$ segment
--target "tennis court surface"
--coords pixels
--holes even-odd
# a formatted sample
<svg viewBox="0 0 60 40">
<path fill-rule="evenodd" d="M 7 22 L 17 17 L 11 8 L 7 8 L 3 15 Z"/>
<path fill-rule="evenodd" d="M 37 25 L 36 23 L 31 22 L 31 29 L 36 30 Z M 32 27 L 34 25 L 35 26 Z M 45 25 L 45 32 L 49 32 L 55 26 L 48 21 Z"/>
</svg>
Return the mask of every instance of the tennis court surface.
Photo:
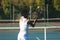
<svg viewBox="0 0 60 40">
<path fill-rule="evenodd" d="M 60 40 L 60 28 L 46 28 L 46 31 L 43 30 L 45 30 L 44 27 L 40 28 L 42 27 L 38 28 L 39 27 L 35 28 L 31 28 L 33 27 L 29 28 L 28 36 L 29 40 Z M 17 40 L 17 37 L 19 29 L 17 28 L 12 29 L 14 28 L 7 28 L 9 27 L 2 29 L 1 27 L 0 30 L 0 40 Z"/>
<path fill-rule="evenodd" d="M 36 24 L 34 28 L 33 27 L 29 27 L 28 38 L 30 40 L 60 40 L 60 20 L 56 22 L 52 21 L 54 22 L 49 22 L 49 20 L 45 21 L 42 21 L 41 23 L 41 21 L 37 23 Z M 17 21 L 15 24 L 13 20 L 11 24 L 11 22 L 7 22 L 7 20 L 4 24 L 1 20 L 0 22 L 0 40 L 17 40 L 17 36 L 19 31 L 19 25 Z M 1 24 L 1 22 L 2 22 L 2 23 Z"/>
</svg>

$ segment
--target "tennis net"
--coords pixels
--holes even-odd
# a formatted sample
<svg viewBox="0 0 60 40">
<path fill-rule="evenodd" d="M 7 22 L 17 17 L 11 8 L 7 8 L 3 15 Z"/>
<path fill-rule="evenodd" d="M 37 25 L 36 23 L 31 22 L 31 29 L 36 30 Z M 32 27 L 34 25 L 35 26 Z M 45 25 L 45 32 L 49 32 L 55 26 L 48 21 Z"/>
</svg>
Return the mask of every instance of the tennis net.
<svg viewBox="0 0 60 40">
<path fill-rule="evenodd" d="M 37 28 L 37 26 L 41 27 L 46 26 L 60 26 L 60 18 L 50 18 L 48 19 L 37 19 L 36 26 Z M 0 27 L 18 27 L 19 26 L 18 22 L 19 24 L 18 20 L 0 20 Z M 30 20 L 33 21 L 33 19 Z"/>
</svg>

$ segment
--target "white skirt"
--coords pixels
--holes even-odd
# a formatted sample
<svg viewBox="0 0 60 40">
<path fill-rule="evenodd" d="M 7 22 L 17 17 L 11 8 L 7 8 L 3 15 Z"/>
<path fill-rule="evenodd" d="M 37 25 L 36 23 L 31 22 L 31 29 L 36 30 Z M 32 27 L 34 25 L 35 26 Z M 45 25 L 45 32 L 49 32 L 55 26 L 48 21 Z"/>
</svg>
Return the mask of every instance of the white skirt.
<svg viewBox="0 0 60 40">
<path fill-rule="evenodd" d="M 28 34 L 25 32 L 19 32 L 18 35 L 18 40 L 28 40 Z"/>
</svg>

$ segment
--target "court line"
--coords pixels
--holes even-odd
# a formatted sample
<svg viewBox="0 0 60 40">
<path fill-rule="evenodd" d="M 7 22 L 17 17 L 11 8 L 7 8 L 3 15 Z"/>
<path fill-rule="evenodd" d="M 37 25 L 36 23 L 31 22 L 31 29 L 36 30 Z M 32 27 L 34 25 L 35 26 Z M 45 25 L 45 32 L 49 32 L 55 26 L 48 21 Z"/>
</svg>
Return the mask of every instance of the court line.
<svg viewBox="0 0 60 40">
<path fill-rule="evenodd" d="M 44 28 L 44 40 L 46 40 L 46 28 Z"/>
<path fill-rule="evenodd" d="M 38 37 L 35 38 L 38 40 L 40 40 L 40 38 Z"/>
<path fill-rule="evenodd" d="M 44 28 L 60 28 L 60 26 L 53 26 L 49 27 L 47 26 L 45 27 L 29 27 L 29 29 L 36 29 L 39 28 L 37 29 Z M 19 27 L 0 27 L 0 29 L 19 29 Z"/>
</svg>

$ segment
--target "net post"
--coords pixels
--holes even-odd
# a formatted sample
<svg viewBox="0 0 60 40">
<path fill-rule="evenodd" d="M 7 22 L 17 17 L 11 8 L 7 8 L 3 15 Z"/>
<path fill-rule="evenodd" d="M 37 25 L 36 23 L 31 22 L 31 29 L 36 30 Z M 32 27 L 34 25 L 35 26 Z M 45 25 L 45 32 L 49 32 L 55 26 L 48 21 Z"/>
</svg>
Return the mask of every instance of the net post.
<svg viewBox="0 0 60 40">
<path fill-rule="evenodd" d="M 46 28 L 44 28 L 44 40 L 46 40 Z"/>
</svg>

